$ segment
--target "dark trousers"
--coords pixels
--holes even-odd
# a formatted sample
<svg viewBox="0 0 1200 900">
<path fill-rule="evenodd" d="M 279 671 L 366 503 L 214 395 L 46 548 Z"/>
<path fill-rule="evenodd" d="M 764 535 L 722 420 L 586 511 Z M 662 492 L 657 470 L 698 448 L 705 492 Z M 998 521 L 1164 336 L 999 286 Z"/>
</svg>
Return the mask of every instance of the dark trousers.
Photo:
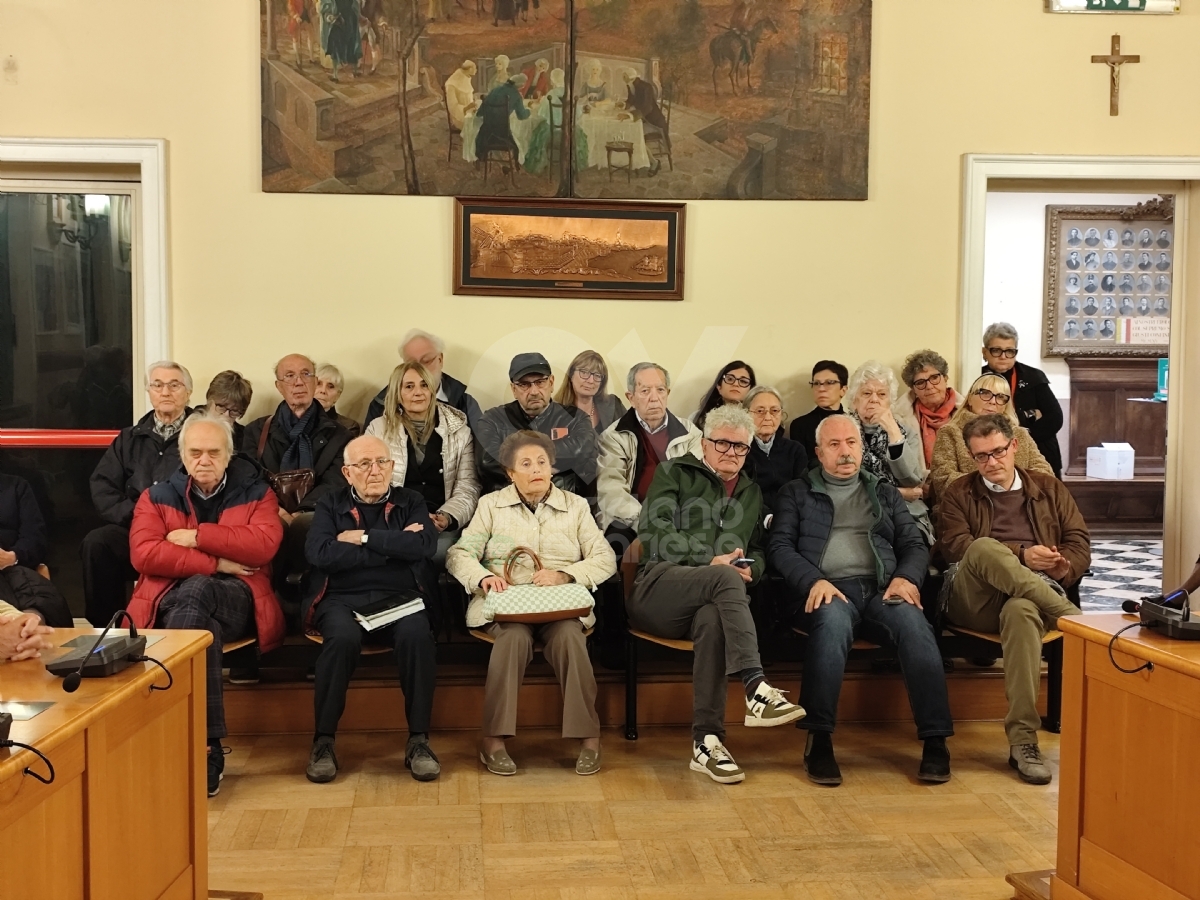
<svg viewBox="0 0 1200 900">
<path fill-rule="evenodd" d="M 109 524 L 93 530 L 84 537 L 80 548 L 82 563 L 86 617 L 94 627 L 104 627 L 116 611 L 125 608 L 127 603 L 126 582 L 137 579 L 137 574 L 130 562 L 129 529 Z"/>
<path fill-rule="evenodd" d="M 223 704 L 222 647 L 224 642 L 242 639 L 254 633 L 253 599 L 249 586 L 234 576 L 217 575 L 213 576 L 191 576 L 179 582 L 165 594 L 159 606 L 155 624 L 158 628 L 204 630 L 212 632 L 213 641 L 206 651 L 207 721 L 207 737 L 211 741 L 225 737 L 227 733 Z"/>
<path fill-rule="evenodd" d="M 334 735 L 344 709 L 349 682 L 358 665 L 364 638 L 375 644 L 393 644 L 400 682 L 405 701 L 405 713 L 410 734 L 429 733 L 436 679 L 436 643 L 427 613 L 422 611 L 407 616 L 368 635 L 354 617 L 353 602 L 336 596 L 327 596 L 318 603 L 314 616 L 314 625 L 322 635 L 323 643 L 316 663 L 314 699 L 316 733 Z"/>
<path fill-rule="evenodd" d="M 942 660 L 932 628 L 921 610 L 909 603 L 887 606 L 873 579 L 834 580 L 834 585 L 845 595 L 847 603 L 836 598 L 808 614 L 801 613 L 800 625 L 808 634 L 800 702 L 808 714 L 797 726 L 814 731 L 833 733 L 846 661 L 858 630 L 866 640 L 895 647 L 920 739 L 954 734 Z"/>
<path fill-rule="evenodd" d="M 693 738 L 698 743 L 711 733 L 723 741 L 725 734 L 724 722 L 729 675 L 761 666 L 756 628 L 749 606 L 747 587 L 736 569 L 730 566 L 682 566 L 669 563 L 658 563 L 643 571 L 639 576 L 627 605 L 630 624 L 636 629 L 669 639 L 691 639 L 694 647 L 693 672 Z"/>
</svg>

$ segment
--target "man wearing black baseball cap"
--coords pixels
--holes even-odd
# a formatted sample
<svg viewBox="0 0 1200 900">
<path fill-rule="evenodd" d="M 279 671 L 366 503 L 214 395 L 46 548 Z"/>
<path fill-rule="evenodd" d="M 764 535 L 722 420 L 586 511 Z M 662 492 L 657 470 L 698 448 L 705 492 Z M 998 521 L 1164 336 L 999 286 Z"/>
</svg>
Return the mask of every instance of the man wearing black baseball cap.
<svg viewBox="0 0 1200 900">
<path fill-rule="evenodd" d="M 553 440 L 556 453 L 554 483 L 565 491 L 580 493 L 585 486 L 594 482 L 597 476 L 598 438 L 588 417 L 573 406 L 564 406 L 552 400 L 555 381 L 548 361 L 539 353 L 521 353 L 512 359 L 508 373 L 515 402 L 489 409 L 474 427 L 477 444 L 476 457 L 484 493 L 499 490 L 508 485 L 509 479 L 498 458 L 500 445 L 507 436 L 519 430 L 533 430 L 547 435 Z"/>
</svg>

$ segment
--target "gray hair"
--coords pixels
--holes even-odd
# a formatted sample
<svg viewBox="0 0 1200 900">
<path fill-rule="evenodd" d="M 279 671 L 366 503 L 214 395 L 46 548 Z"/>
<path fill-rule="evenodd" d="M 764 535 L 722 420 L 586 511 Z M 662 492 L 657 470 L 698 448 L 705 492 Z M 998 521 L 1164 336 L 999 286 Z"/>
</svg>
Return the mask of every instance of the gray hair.
<svg viewBox="0 0 1200 900">
<path fill-rule="evenodd" d="M 340 370 L 336 365 L 329 363 L 325 363 L 319 365 L 314 373 L 318 379 L 325 379 L 331 382 L 339 393 L 343 392 L 344 386 L 344 379 Z"/>
<path fill-rule="evenodd" d="M 528 82 L 528 77 L 522 73 L 512 74 L 509 80 L 516 86 L 518 87 L 522 86 Z"/>
<path fill-rule="evenodd" d="M 862 437 L 860 423 L 854 418 L 846 414 L 839 413 L 824 418 L 817 425 L 814 433 L 816 446 L 819 448 L 823 431 L 828 423 L 837 421 L 849 423 L 854 429 L 859 436 L 861 443 Z"/>
<path fill-rule="evenodd" d="M 348 466 L 351 465 L 350 460 L 350 449 L 360 442 L 369 439 L 377 441 L 384 447 L 385 459 L 393 459 L 392 454 L 387 442 L 375 435 L 360 435 L 347 443 L 344 448 L 343 455 L 343 464 Z"/>
<path fill-rule="evenodd" d="M 669 390 L 671 386 L 671 378 L 667 369 L 656 363 L 647 361 L 643 361 L 633 366 L 629 371 L 627 377 L 627 391 L 631 394 L 635 393 L 636 385 L 636 378 L 639 373 L 652 369 L 658 370 L 663 376 L 666 388 Z"/>
<path fill-rule="evenodd" d="M 444 353 L 445 348 L 445 344 L 444 340 L 433 334 L 418 328 L 413 328 L 408 331 L 401 340 L 397 348 L 399 355 L 403 358 L 403 352 L 407 344 L 418 338 L 423 338 L 433 344 L 439 353 Z"/>
<path fill-rule="evenodd" d="M 906 360 L 902 369 L 901 377 L 906 386 L 912 388 L 917 375 L 926 367 L 931 367 L 937 370 L 943 377 L 948 377 L 949 365 L 945 358 L 932 349 L 922 349 L 911 354 Z"/>
<path fill-rule="evenodd" d="M 146 381 L 148 385 L 152 378 L 152 374 L 155 369 L 172 369 L 180 372 L 186 389 L 190 394 L 193 388 L 193 381 L 189 371 L 183 365 L 171 360 L 160 360 L 149 365 L 146 370 Z"/>
<path fill-rule="evenodd" d="M 1006 322 L 997 322 L 988 326 L 983 335 L 983 344 L 985 347 L 994 339 L 1011 340 L 1016 344 L 1018 341 L 1018 333 L 1014 326 Z"/>
<path fill-rule="evenodd" d="M 878 360 L 868 360 L 859 366 L 850 377 L 847 394 L 850 400 L 850 406 L 853 407 L 859 393 L 867 382 L 874 381 L 881 381 L 888 389 L 890 403 L 894 406 L 898 396 L 898 384 L 893 370 Z"/>
<path fill-rule="evenodd" d="M 703 434 L 705 438 L 711 439 L 711 435 L 718 429 L 731 428 L 745 431 L 751 437 L 755 432 L 753 420 L 747 410 L 740 405 L 732 404 L 714 408 L 705 415 L 703 426 Z"/>
<path fill-rule="evenodd" d="M 205 412 L 194 414 L 186 418 L 180 429 L 178 437 L 178 444 L 181 456 L 184 456 L 184 449 L 187 445 L 187 438 L 192 428 L 199 424 L 211 424 L 219 427 L 223 435 L 226 449 L 231 458 L 234 454 L 234 440 L 232 427 L 226 417 L 221 415 L 212 415 Z"/>
<path fill-rule="evenodd" d="M 279 367 L 282 362 L 289 357 L 298 357 L 307 361 L 314 375 L 316 374 L 316 364 L 311 358 L 304 354 L 298 353 L 289 353 L 279 359 L 276 363 L 273 369 L 273 376 L 276 381 L 280 380 L 279 377 Z"/>
<path fill-rule="evenodd" d="M 767 385 L 758 385 L 752 388 L 742 402 L 743 407 L 749 410 L 752 401 L 758 396 L 765 393 L 776 397 L 782 407 L 783 404 L 781 392 L 771 386 Z"/>
</svg>

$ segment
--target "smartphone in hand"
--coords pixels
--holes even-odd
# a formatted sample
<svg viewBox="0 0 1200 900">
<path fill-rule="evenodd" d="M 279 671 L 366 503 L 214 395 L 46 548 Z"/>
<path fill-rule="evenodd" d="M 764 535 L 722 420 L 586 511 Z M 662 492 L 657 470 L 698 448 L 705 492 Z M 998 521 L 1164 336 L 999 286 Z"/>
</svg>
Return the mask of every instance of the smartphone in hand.
<svg viewBox="0 0 1200 900">
<path fill-rule="evenodd" d="M 739 568 L 749 568 L 755 562 L 750 558 L 741 557 L 732 561 L 732 565 Z"/>
</svg>

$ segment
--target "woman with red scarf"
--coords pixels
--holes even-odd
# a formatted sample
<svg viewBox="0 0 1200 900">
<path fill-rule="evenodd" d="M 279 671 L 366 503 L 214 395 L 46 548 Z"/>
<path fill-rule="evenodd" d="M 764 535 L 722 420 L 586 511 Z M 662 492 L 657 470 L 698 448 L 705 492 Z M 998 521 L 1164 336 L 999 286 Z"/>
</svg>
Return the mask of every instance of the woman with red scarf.
<svg viewBox="0 0 1200 900">
<path fill-rule="evenodd" d="M 911 402 L 914 416 L 920 427 L 923 450 L 927 469 L 932 465 L 933 450 L 938 430 L 947 423 L 964 402 L 964 398 L 950 386 L 948 376 L 948 364 L 944 357 L 932 350 L 924 349 L 911 354 L 907 359 L 902 370 L 902 379 L 910 389 L 907 400 Z"/>
</svg>

